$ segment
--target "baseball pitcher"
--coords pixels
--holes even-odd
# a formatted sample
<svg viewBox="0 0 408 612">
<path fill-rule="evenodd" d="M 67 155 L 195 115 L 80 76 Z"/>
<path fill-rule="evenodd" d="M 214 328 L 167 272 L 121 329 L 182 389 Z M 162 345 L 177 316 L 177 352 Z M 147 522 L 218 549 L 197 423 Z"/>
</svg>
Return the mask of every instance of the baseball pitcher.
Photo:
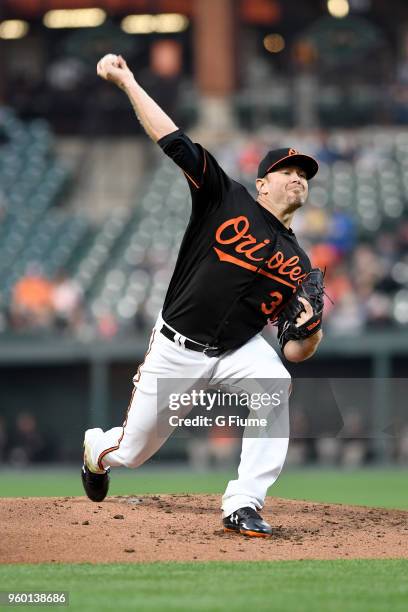
<svg viewBox="0 0 408 612">
<path fill-rule="evenodd" d="M 158 380 L 180 380 L 180 389 L 186 380 L 237 380 L 241 389 L 250 388 L 253 381 L 262 381 L 262 389 L 273 392 L 278 380 L 284 406 L 289 396 L 290 376 L 277 353 L 260 334 L 268 321 L 276 322 L 281 351 L 288 361 L 301 362 L 314 354 L 322 338 L 323 280 L 320 270 L 312 269 L 309 259 L 298 243 L 290 226 L 295 212 L 305 204 L 308 194 L 308 181 L 319 171 L 315 159 L 288 148 L 269 151 L 260 163 L 256 180 L 257 196 L 256 201 L 243 186 L 229 177 L 205 148 L 191 141 L 139 85 L 122 57 L 108 54 L 98 62 L 97 74 L 121 88 L 127 95 L 144 130 L 180 168 L 185 175 L 191 194 L 192 211 L 162 309 L 152 332 L 145 358 L 133 380 L 133 392 L 123 425 L 104 432 L 99 427 L 85 432 L 82 480 L 86 494 L 92 501 L 101 502 L 108 493 L 110 467 L 139 467 L 157 451 L 174 428 L 158 430 L 157 421 L 168 407 L 162 404 L 157 395 Z M 284 427 L 252 437 L 244 434 L 237 479 L 229 482 L 222 499 L 223 529 L 250 536 L 267 537 L 273 533 L 271 527 L 260 515 L 268 489 L 276 480 L 283 466 L 288 446 L 288 435 Z"/>
</svg>

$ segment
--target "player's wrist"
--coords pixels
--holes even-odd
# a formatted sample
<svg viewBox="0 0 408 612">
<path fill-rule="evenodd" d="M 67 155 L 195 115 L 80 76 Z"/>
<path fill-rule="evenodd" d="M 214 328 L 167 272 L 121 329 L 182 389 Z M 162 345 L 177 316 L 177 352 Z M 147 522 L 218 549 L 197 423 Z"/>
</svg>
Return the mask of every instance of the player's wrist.
<svg viewBox="0 0 408 612">
<path fill-rule="evenodd" d="M 301 340 L 305 346 L 316 346 L 321 342 L 323 335 L 322 329 L 318 329 L 316 332 L 305 338 Z"/>
<path fill-rule="evenodd" d="M 322 337 L 321 329 L 313 335 L 305 339 L 297 340 L 289 340 L 285 345 L 282 351 L 285 358 L 290 362 L 297 363 L 307 360 L 315 354 Z"/>
<path fill-rule="evenodd" d="M 129 95 L 137 86 L 136 80 L 135 80 L 133 74 L 122 79 L 121 83 L 118 86 Z"/>
</svg>

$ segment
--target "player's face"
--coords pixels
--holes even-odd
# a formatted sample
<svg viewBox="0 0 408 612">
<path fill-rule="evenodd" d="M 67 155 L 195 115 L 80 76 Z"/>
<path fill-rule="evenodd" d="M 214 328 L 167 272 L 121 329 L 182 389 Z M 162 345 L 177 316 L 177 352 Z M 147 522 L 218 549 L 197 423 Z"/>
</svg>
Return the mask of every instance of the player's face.
<svg viewBox="0 0 408 612">
<path fill-rule="evenodd" d="M 295 210 L 304 204 L 308 195 L 308 183 L 305 172 L 302 168 L 295 166 L 286 166 L 267 174 L 265 178 L 268 194 L 268 198 L 272 203 L 282 207 L 286 206 L 290 209 Z"/>
</svg>

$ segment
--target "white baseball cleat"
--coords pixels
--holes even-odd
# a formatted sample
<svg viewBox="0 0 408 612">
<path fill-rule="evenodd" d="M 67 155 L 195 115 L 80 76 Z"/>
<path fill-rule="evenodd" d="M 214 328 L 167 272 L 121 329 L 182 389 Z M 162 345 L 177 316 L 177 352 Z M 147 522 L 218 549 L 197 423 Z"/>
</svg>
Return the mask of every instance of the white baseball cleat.
<svg viewBox="0 0 408 612">
<path fill-rule="evenodd" d="M 96 438 L 103 434 L 103 430 L 100 428 L 87 429 L 85 433 L 83 448 L 84 446 L 84 463 L 88 469 L 92 472 L 96 474 L 101 474 L 105 473 L 105 470 L 101 470 L 97 464 L 93 463 L 92 458 L 92 454 L 91 450 L 94 442 Z"/>
</svg>

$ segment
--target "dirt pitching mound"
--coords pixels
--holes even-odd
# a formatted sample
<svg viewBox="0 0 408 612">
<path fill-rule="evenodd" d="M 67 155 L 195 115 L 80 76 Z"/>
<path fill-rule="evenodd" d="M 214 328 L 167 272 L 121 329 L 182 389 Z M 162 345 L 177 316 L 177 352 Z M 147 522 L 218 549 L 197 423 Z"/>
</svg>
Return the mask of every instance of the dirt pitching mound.
<svg viewBox="0 0 408 612">
<path fill-rule="evenodd" d="M 0 562 L 5 563 L 80 562 L 102 563 L 117 562 L 189 561 L 223 560 L 227 561 L 360 558 L 408 558 L 408 512 L 402 511 L 307 502 L 273 498 L 268 498 L 262 516 L 275 527 L 273 536 L 267 539 L 251 538 L 223 532 L 220 520 L 219 495 L 185 495 L 109 497 L 102 503 L 93 503 L 83 497 L 45 498 L 0 498 Z"/>
</svg>

